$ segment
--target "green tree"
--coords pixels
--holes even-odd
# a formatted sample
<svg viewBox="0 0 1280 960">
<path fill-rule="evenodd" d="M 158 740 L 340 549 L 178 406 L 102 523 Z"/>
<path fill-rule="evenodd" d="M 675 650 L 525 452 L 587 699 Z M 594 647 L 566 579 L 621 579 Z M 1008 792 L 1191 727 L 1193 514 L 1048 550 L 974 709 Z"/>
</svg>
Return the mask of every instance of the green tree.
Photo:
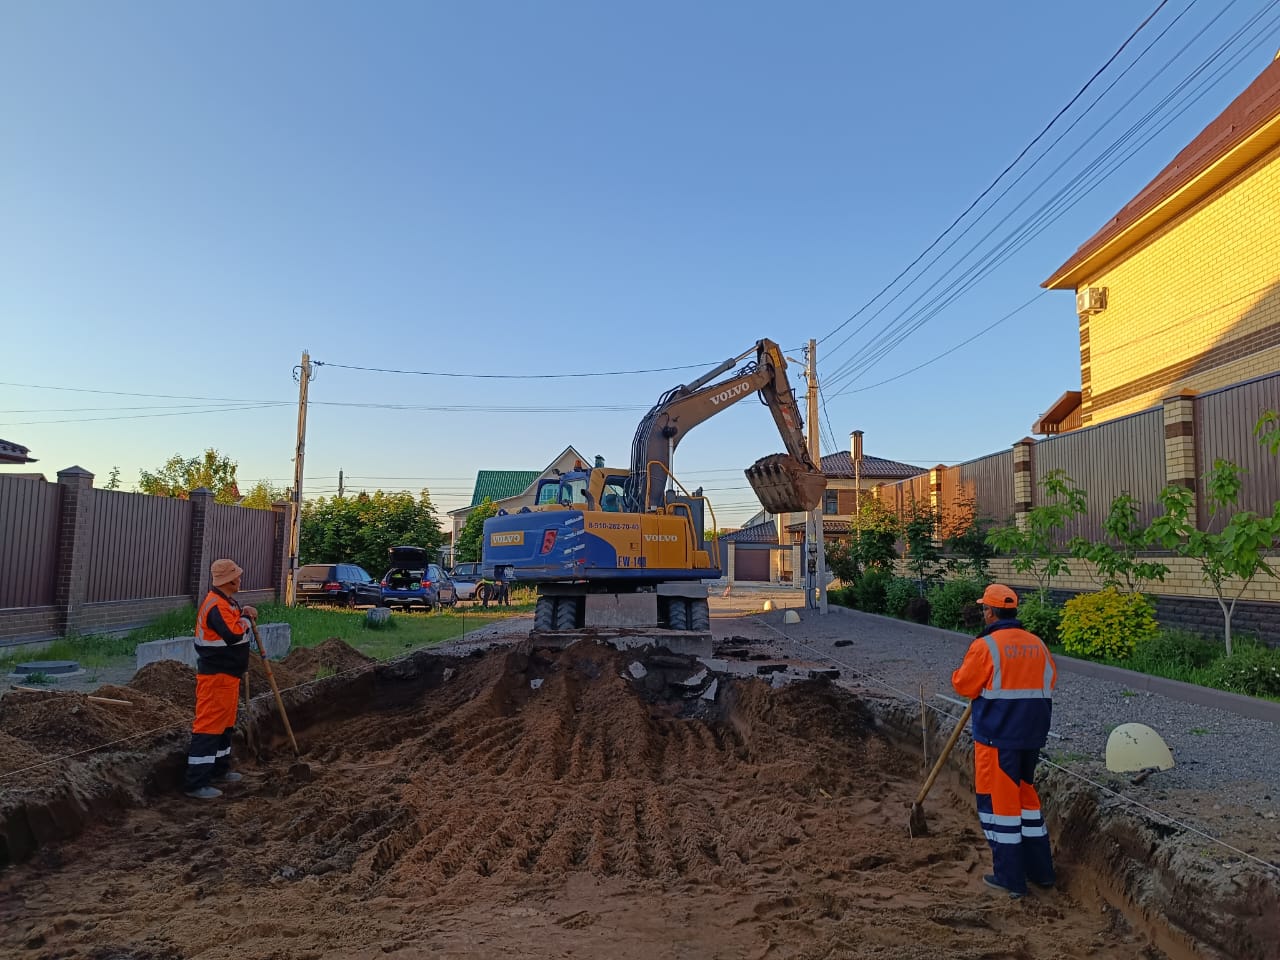
<svg viewBox="0 0 1280 960">
<path fill-rule="evenodd" d="M 1155 580 L 1163 581 L 1168 571 L 1167 565 L 1157 561 L 1139 560 L 1136 555 L 1149 541 L 1147 530 L 1139 524 L 1139 501 L 1127 493 L 1121 493 L 1113 499 L 1102 527 L 1106 538 L 1095 542 L 1082 537 L 1073 538 L 1069 544 L 1070 553 L 1075 558 L 1087 560 L 1094 564 L 1094 578 L 1104 588 L 1112 587 L 1127 593 L 1138 592 L 1144 582 Z"/>
<path fill-rule="evenodd" d="M 1045 502 L 1029 510 L 1024 528 L 1013 525 L 993 529 L 988 535 L 988 542 L 998 551 L 1009 556 L 1014 571 L 1031 575 L 1037 581 L 1039 597 L 1046 599 L 1053 577 L 1071 572 L 1060 544 L 1061 534 L 1068 522 L 1087 512 L 1086 492 L 1077 487 L 1064 470 L 1049 471 L 1040 481 Z"/>
<path fill-rule="evenodd" d="M 257 509 L 272 509 L 273 504 L 286 499 L 284 488 L 274 486 L 264 480 L 259 480 L 240 501 L 241 506 Z"/>
<path fill-rule="evenodd" d="M 184 458 L 179 453 L 170 458 L 156 471 L 141 471 L 138 487 L 145 494 L 187 499 L 192 490 L 203 488 L 210 489 L 217 503 L 234 504 L 239 498 L 236 477 L 237 463 L 212 448 L 208 448 L 201 457 Z"/>
<path fill-rule="evenodd" d="M 433 555 L 445 541 L 428 491 L 424 489 L 416 497 L 408 491 L 362 493 L 355 497 L 320 498 L 303 503 L 301 525 L 300 559 L 302 563 L 331 562 L 352 562 L 360 565 L 375 576 L 387 568 L 389 548 L 402 545 L 422 547 Z"/>
<path fill-rule="evenodd" d="M 454 545 L 454 562 L 476 562 L 482 559 L 483 522 L 497 513 L 497 507 L 488 496 L 469 513 L 462 528 L 457 535 Z"/>
<path fill-rule="evenodd" d="M 112 466 L 107 483 L 104 489 L 114 491 L 119 490 L 121 485 L 120 476 L 120 470 L 118 466 Z"/>
<path fill-rule="evenodd" d="M 1206 502 L 1212 517 L 1221 511 L 1231 511 L 1224 530 L 1215 534 L 1197 529 L 1193 513 L 1194 495 L 1190 489 L 1179 485 L 1168 485 L 1159 494 L 1166 512 L 1153 520 L 1149 532 L 1152 541 L 1200 564 L 1203 579 L 1213 590 L 1224 618 L 1224 638 L 1227 657 L 1233 654 L 1231 623 L 1236 603 L 1252 580 L 1260 574 L 1275 576 L 1275 572 L 1266 561 L 1264 554 L 1280 543 L 1280 501 L 1276 502 L 1271 516 L 1261 516 L 1251 511 L 1235 511 L 1242 483 L 1242 468 L 1228 460 L 1216 459 L 1212 468 L 1205 476 Z"/>
<path fill-rule="evenodd" d="M 935 538 L 941 518 L 936 510 L 928 503 L 912 500 L 902 531 L 906 546 L 906 564 L 914 575 L 922 597 L 927 586 L 936 576 L 941 557 Z"/>
</svg>

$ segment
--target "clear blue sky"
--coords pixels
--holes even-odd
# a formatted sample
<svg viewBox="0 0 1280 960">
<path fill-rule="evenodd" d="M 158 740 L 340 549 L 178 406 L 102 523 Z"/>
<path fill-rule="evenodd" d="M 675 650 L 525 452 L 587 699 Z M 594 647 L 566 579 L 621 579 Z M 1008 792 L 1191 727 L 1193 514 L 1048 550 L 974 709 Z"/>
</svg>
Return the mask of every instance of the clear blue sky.
<svg viewBox="0 0 1280 960">
<path fill-rule="evenodd" d="M 374 3 L 88 4 L 47 1 L 5 4 L 0 17 L 0 314 L 3 360 L 0 385 L 0 437 L 29 446 L 47 476 L 76 463 L 105 478 L 118 465 L 128 490 L 141 470 L 213 445 L 239 462 L 242 485 L 291 478 L 296 392 L 291 373 L 305 347 L 318 362 L 456 373 L 566 373 L 714 364 L 769 336 L 791 350 L 828 335 L 899 273 L 996 177 L 1154 8 L 1157 0 L 969 3 Z M 1269 63 L 1280 40 L 1263 0 L 1172 0 L 991 196 L 992 200 L 1076 118 L 1080 123 L 923 277 L 846 343 L 871 310 L 822 343 L 826 453 L 863 428 L 867 453 L 927 465 L 981 456 L 1014 442 L 1063 390 L 1079 387 L 1077 326 L 1070 294 L 1053 294 L 925 369 L 867 390 L 956 345 L 1034 296 L 1045 279 Z M 328 367 L 312 386 L 306 493 L 333 492 L 341 468 L 353 489 L 429 487 L 442 512 L 467 502 L 477 469 L 540 469 L 566 445 L 625 464 L 638 417 L 662 391 L 699 371 L 529 382 L 378 374 Z M 1169 94 L 1154 136 L 1096 187 L 895 348 L 841 379 L 928 286 L 955 293 L 958 276 Z M 722 525 L 742 522 L 755 508 L 740 469 L 782 447 L 766 411 L 750 400 L 692 432 L 676 455 L 677 472 L 713 495 Z M 1182 94 L 1172 93 L 1224 42 L 1226 51 Z M 279 405 L 226 410 L 225 398 Z"/>
</svg>

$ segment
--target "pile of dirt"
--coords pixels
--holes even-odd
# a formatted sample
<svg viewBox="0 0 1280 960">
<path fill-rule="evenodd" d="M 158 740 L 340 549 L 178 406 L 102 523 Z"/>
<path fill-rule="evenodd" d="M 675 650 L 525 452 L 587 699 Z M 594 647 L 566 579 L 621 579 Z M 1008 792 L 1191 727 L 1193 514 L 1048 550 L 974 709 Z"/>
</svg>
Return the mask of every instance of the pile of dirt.
<svg viewBox="0 0 1280 960">
<path fill-rule="evenodd" d="M 40 762 L 45 758 L 43 754 L 24 741 L 5 733 L 0 733 L 0 775 L 12 773 L 19 770 L 24 770 Z"/>
<path fill-rule="evenodd" d="M 160 660 L 147 665 L 140 669 L 127 684 L 130 689 L 140 691 L 188 710 L 194 710 L 195 694 L 195 671 L 183 663 L 172 660 Z"/>
<path fill-rule="evenodd" d="M 371 664 L 375 661 L 352 647 L 337 637 L 328 639 L 314 647 L 293 649 L 282 662 L 289 670 L 298 675 L 310 674 L 313 679 L 320 671 L 330 675 L 352 671 Z"/>
<path fill-rule="evenodd" d="M 189 713 L 164 700 L 127 687 L 107 685 L 94 692 L 94 696 L 126 701 L 128 704 L 106 704 L 90 700 L 89 695 L 71 692 L 12 693 L 0 700 L 0 732 L 25 742 L 45 753 L 61 755 L 100 746 L 158 728 L 181 723 L 189 719 Z"/>
<path fill-rule="evenodd" d="M 918 761 L 894 750 L 853 695 L 823 680 L 775 689 L 761 681 L 722 681 L 714 701 L 670 683 L 666 703 L 629 668 L 646 656 L 580 643 L 562 652 L 506 653 L 449 661 L 447 669 L 420 671 L 418 688 L 380 674 L 325 693 L 335 710 L 300 732 L 310 777 L 283 776 L 279 764 L 255 770 L 245 757 L 245 780 L 215 804 L 195 805 L 178 798 L 136 810 L 120 828 L 98 832 L 60 851 L 56 870 L 34 862 L 0 873 L 0 954 L 37 944 L 43 956 L 82 955 L 107 944 L 124 956 L 142 946 L 186 957 L 208 949 L 209 916 L 228 916 L 269 887 L 271 923 L 247 922 L 220 930 L 219 955 L 409 956 L 426 943 L 442 958 L 514 955 L 589 955 L 634 960 L 677 952 L 688 956 L 871 957 L 924 960 L 945 956 L 1123 958 L 1154 955 L 1146 938 L 1060 890 L 1013 903 L 981 885 L 990 857 L 972 811 L 972 796 L 931 798 L 929 837 L 908 838 L 905 809 L 919 782 Z"/>
</svg>

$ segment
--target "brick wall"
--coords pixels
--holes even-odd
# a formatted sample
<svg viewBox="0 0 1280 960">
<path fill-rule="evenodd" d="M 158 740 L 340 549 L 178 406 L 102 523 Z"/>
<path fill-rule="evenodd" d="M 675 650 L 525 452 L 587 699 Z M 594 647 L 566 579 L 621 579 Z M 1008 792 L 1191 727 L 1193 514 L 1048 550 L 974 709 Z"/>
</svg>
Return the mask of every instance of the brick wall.
<svg viewBox="0 0 1280 960">
<path fill-rule="evenodd" d="M 96 500 L 92 474 L 77 466 L 60 472 L 57 486 L 60 492 L 52 605 L 0 609 L 0 645 L 43 641 L 61 636 L 124 631 L 142 625 L 165 612 L 197 603 L 207 594 L 212 540 L 208 518 L 213 496 L 206 491 L 192 491 L 190 513 L 154 510 L 155 498 L 137 494 L 109 494 L 117 498 L 138 498 L 129 500 L 131 523 L 144 525 L 147 535 L 138 541 L 144 551 L 148 537 L 172 540 L 190 536 L 191 549 L 172 559 L 183 566 L 179 576 L 164 578 L 170 582 L 165 596 L 142 596 L 125 600 L 106 599 L 102 596 L 130 596 L 126 591 L 102 589 L 92 598 L 87 591 L 94 549 L 92 534 Z M 244 549 L 264 558 L 262 577 L 271 587 L 242 593 L 241 599 L 255 604 L 276 597 L 283 588 L 282 574 L 285 567 L 288 537 L 280 528 L 289 522 L 290 510 L 283 506 L 273 512 L 274 524 L 262 523 L 247 525 L 269 540 L 264 544 L 246 544 Z M 154 551 L 136 557 L 125 552 L 113 558 L 113 563 L 156 563 Z M 22 563 L 25 544 L 18 543 L 16 555 Z M 172 594 L 186 583 L 188 593 Z M 121 528 L 127 533 L 134 529 L 127 523 Z"/>
<path fill-rule="evenodd" d="M 53 606 L 0 609 L 0 645 L 7 643 L 32 639 L 50 639 L 56 637 L 59 632 L 60 611 Z"/>
<path fill-rule="evenodd" d="M 1206 637 L 1221 640 L 1223 633 L 1223 615 L 1216 601 L 1198 597 L 1166 596 L 1152 595 L 1156 611 L 1156 619 L 1162 626 L 1190 631 Z M 1280 604 L 1242 601 L 1236 605 L 1232 620 L 1232 637 L 1238 640 L 1241 634 L 1252 634 L 1269 646 L 1280 647 Z M 1063 603 L 1081 591 L 1054 589 L 1049 594 L 1056 603 Z M 1035 591 L 1035 585 L 1010 583 L 1021 595 Z"/>
<path fill-rule="evenodd" d="M 1081 320 L 1083 411 L 1086 426 L 1154 406 L 1175 387 L 1185 387 L 1200 393 L 1280 370 L 1280 219 L 1275 216 L 1276 197 L 1280 195 L 1280 150 L 1275 150 L 1234 182 L 1159 233 L 1131 255 L 1079 286 L 1107 288 L 1107 309 Z"/>
</svg>

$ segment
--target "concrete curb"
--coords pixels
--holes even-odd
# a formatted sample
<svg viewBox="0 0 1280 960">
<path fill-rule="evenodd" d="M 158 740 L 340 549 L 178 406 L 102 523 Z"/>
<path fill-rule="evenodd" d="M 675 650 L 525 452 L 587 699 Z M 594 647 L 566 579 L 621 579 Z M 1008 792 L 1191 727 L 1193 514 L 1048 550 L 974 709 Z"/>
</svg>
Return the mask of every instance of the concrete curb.
<svg viewBox="0 0 1280 960">
<path fill-rule="evenodd" d="M 136 649 L 136 669 L 140 669 L 148 664 L 162 660 L 174 660 L 196 668 L 196 656 L 192 636 L 188 635 L 140 643 Z M 291 647 L 291 626 L 285 622 L 259 625 L 258 631 L 268 657 L 272 659 L 279 659 L 287 654 Z"/>
<path fill-rule="evenodd" d="M 1062 655 L 1055 655 L 1055 660 L 1062 672 L 1117 683 L 1136 691 L 1143 691 L 1191 704 L 1220 710 L 1247 718 L 1280 724 L 1280 702 L 1270 701 L 1088 661 Z M 966 645 L 973 639 L 969 635 L 945 629 L 852 609 L 832 604 L 828 611 L 839 611 L 844 614 L 871 617 L 914 630 L 919 629 L 963 641 Z"/>
</svg>

